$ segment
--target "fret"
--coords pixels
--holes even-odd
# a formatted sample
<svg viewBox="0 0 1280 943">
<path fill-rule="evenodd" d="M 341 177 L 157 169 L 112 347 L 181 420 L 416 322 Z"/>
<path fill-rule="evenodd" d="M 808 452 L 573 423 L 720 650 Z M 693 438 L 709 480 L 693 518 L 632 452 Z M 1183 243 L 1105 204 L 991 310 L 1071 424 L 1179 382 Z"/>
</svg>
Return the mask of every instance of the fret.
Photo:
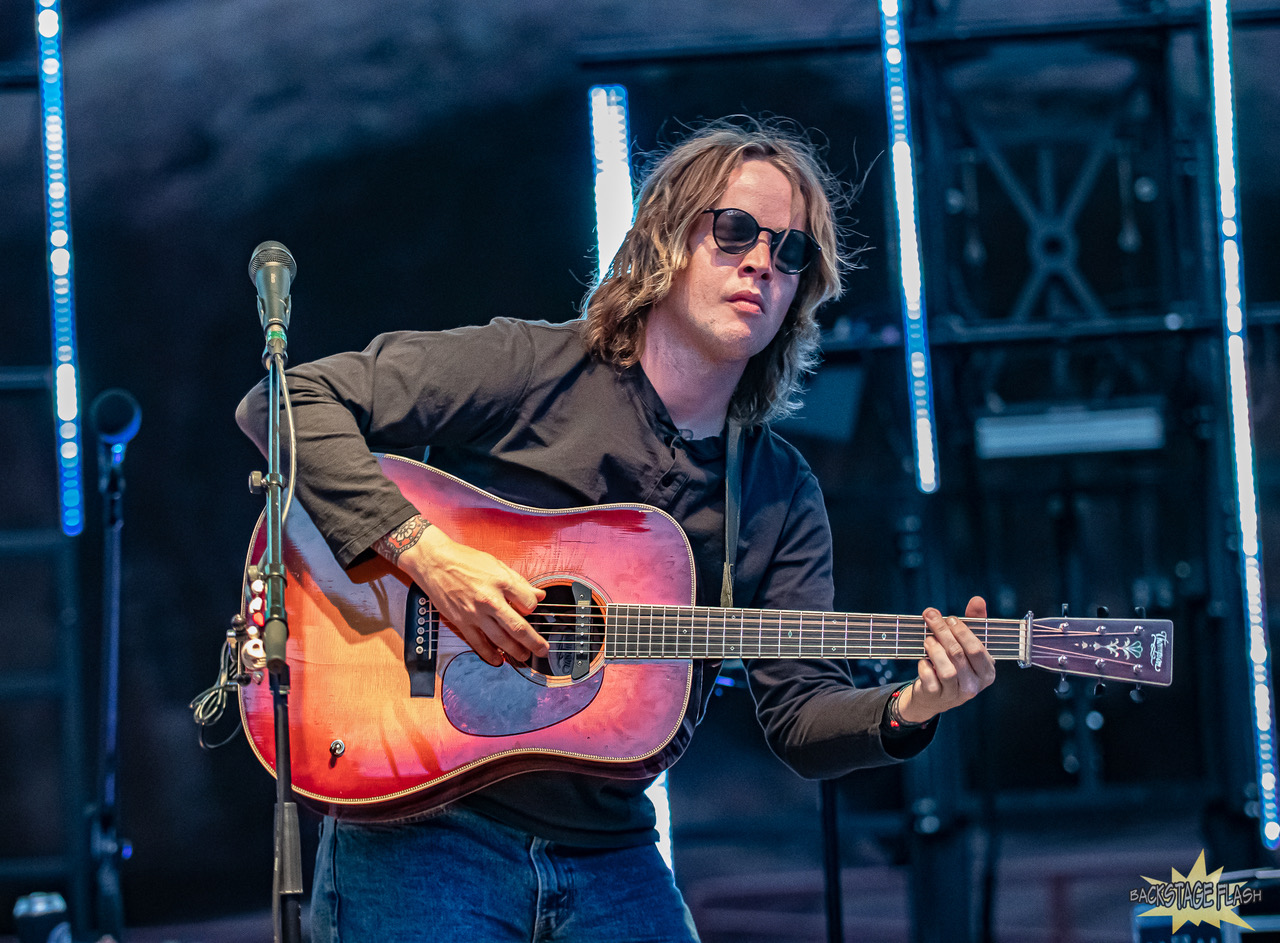
<svg viewBox="0 0 1280 943">
<path fill-rule="evenodd" d="M 875 626 L 874 615 L 868 615 L 868 657 L 877 657 L 874 641 L 874 634 Z"/>
<path fill-rule="evenodd" d="M 894 655 L 895 659 L 900 658 L 900 640 L 901 618 L 899 615 L 895 615 L 895 638 Z"/>
</svg>

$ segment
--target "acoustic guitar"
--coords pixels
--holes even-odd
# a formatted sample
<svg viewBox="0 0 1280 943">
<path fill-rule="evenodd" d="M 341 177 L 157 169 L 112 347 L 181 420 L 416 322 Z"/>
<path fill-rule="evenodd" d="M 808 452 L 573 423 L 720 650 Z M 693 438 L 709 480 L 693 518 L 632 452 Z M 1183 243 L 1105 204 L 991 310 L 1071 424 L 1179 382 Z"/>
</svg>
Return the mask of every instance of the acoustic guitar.
<svg viewBox="0 0 1280 943">
<path fill-rule="evenodd" d="M 329 815 L 376 821 L 431 809 L 508 776 L 531 770 L 575 770 L 623 778 L 644 778 L 663 769 L 663 747 L 676 735 L 690 697 L 696 660 L 750 658 L 915 659 L 924 655 L 922 616 L 697 607 L 694 601 L 694 558 L 685 534 L 665 511 L 633 503 L 549 511 L 513 504 L 421 463 L 383 455 L 381 468 L 422 513 L 455 539 L 494 554 L 547 594 L 530 620 L 551 644 L 549 655 L 520 664 L 488 665 L 465 644 L 406 575 L 378 557 L 343 570 L 301 506 L 294 503 L 284 528 L 292 777 L 295 792 Z M 1067 674 L 1163 686 L 1172 681 L 1172 625 L 1168 620 L 1040 618 L 965 620 L 994 657 Z M 247 556 L 243 615 L 249 628 L 237 641 L 246 679 L 239 689 L 242 720 L 254 753 L 275 773 L 274 710 L 253 622 L 262 620 L 262 585 L 253 566 L 265 549 L 265 528 L 260 520 Z"/>
</svg>

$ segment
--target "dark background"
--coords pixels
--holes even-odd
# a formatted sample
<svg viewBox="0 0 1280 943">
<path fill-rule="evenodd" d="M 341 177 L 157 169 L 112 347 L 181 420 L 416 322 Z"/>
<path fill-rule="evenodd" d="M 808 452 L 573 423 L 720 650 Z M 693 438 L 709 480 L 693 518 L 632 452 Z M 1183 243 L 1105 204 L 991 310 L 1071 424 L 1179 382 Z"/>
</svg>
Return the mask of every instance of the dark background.
<svg viewBox="0 0 1280 943">
<path fill-rule="evenodd" d="M 233 424 L 234 404 L 260 376 L 261 335 L 245 270 L 252 247 L 266 238 L 284 241 L 299 262 L 288 351 L 293 363 L 360 346 L 384 329 L 453 327 L 501 316 L 571 319 L 595 268 L 587 87 L 599 81 L 628 85 L 633 147 L 651 151 L 700 118 L 736 113 L 785 115 L 817 131 L 833 169 L 865 187 L 852 215 L 868 250 L 844 297 L 824 312 L 827 357 L 802 420 L 787 427 L 823 480 L 837 542 L 838 606 L 857 611 L 961 610 L 969 593 L 985 593 L 997 616 L 1142 605 L 1177 624 L 1175 685 L 1135 706 L 1117 686 L 1095 701 L 1082 685 L 1058 699 L 1050 675 L 1003 666 L 997 686 L 954 719 L 939 758 L 963 835 L 1103 847 L 1122 826 L 1183 848 L 1210 847 L 1209 867 L 1245 868 L 1269 860 L 1257 842 L 1239 583 L 1235 576 L 1215 263 L 1201 228 L 1213 179 L 1206 146 L 1204 34 L 1193 5 L 1128 3 L 923 3 L 914 9 L 913 86 L 943 490 L 926 498 L 914 490 L 901 348 L 881 69 L 873 4 L 534 2 L 64 0 L 67 127 L 83 403 L 107 387 L 125 387 L 143 404 L 143 427 L 128 452 L 122 627 L 121 823 L 135 850 L 125 869 L 129 920 L 144 923 L 262 909 L 269 900 L 271 782 L 239 739 L 215 754 L 200 751 L 187 702 L 214 679 L 222 634 L 238 604 L 244 549 L 260 507 L 244 481 L 261 460 Z M 678 872 L 687 892 L 720 875 L 818 866 L 814 791 L 767 756 L 742 691 L 728 691 L 672 780 Z M 1237 4 L 1236 81 L 1253 400 L 1265 547 L 1280 539 L 1276 514 L 1280 187 L 1270 157 L 1280 145 L 1280 31 L 1267 3 Z M 38 101 L 33 91 L 0 93 L 0 293 L 3 366 L 49 364 Z M 49 700 L 11 698 L 0 721 L 0 847 L 7 856 L 55 854 L 69 839 L 63 719 Z M 976 417 L 1050 405 L 1098 408 L 1157 402 L 1168 440 L 1159 451 L 982 461 L 973 448 Z M 1112 143 L 1073 229 L 1095 311 L 1056 283 L 1022 320 L 1010 313 L 1031 268 L 1027 228 L 980 149 L 985 134 L 1033 194 L 1066 192 L 1100 137 Z M 47 393 L 3 393 L 5 528 L 52 526 L 55 501 Z M 840 786 L 849 863 L 872 868 L 911 863 L 912 775 L 889 769 L 852 777 Z M 36 670 L 56 659 L 57 574 L 43 559 L 11 553 L 0 578 L 0 630 L 5 669 Z M 87 740 L 96 726 L 101 557 L 91 463 L 88 526 L 70 550 Z M 34 67 L 31 5 L 15 1 L 0 8 L 0 64 Z M 20 875 L 0 883 L 0 931 L 14 897 L 35 887 Z M 1142 240 L 1126 252 L 1117 236 L 1128 220 Z M 1155 197 L 1134 200 L 1136 178 L 1154 181 Z M 1156 860 L 1186 870 L 1195 857 Z M 92 747 L 80 754 L 91 785 Z"/>
</svg>

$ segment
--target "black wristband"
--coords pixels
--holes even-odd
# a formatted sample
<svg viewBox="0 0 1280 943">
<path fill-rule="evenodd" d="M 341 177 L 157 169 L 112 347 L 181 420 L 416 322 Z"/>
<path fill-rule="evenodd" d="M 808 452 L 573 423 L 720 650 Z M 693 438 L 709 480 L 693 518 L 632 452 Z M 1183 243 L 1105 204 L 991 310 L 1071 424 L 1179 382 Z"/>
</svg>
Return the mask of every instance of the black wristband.
<svg viewBox="0 0 1280 943">
<path fill-rule="evenodd" d="M 915 681 L 909 681 L 899 686 L 891 695 L 885 707 L 882 723 L 882 730 L 891 736 L 900 736 L 915 732 L 927 726 L 932 723 L 933 717 L 926 721 L 917 723 L 907 721 L 901 717 L 899 705 L 900 695 L 904 690 L 912 685 Z"/>
</svg>

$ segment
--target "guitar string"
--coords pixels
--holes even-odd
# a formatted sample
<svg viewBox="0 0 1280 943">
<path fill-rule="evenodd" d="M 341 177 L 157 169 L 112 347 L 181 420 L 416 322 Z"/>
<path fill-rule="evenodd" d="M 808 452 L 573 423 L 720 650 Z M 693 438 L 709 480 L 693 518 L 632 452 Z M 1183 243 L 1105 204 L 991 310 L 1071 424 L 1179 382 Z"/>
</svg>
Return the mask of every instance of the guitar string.
<svg viewBox="0 0 1280 943">
<path fill-rule="evenodd" d="M 647 618 L 651 621 L 660 611 L 664 621 L 674 610 L 677 618 L 676 627 L 734 619 L 754 628 L 754 621 L 785 625 L 798 624 L 806 620 L 814 622 L 814 631 L 821 631 L 823 624 L 829 629 L 847 624 L 851 627 L 899 626 L 909 629 L 924 629 L 925 623 L 920 616 L 899 616 L 891 614 L 850 614 L 820 611 L 742 609 L 723 610 L 711 607 L 668 606 L 651 604 L 614 603 L 602 612 L 594 607 L 590 617 L 616 623 L 628 618 Z M 965 620 L 972 626 L 985 626 L 990 631 L 1020 634 L 1026 619 L 971 618 Z M 533 615 L 550 609 L 569 614 L 577 614 L 579 610 L 576 604 L 539 604 Z M 618 611 L 626 607 L 638 610 L 634 613 Z M 1033 627 L 1046 628 L 1037 624 L 1039 620 L 1033 620 Z M 738 617 L 725 614 L 742 613 Z"/>
<path fill-rule="evenodd" d="M 640 652 L 630 652 L 626 650 L 626 644 L 647 642 L 651 645 L 657 641 L 665 642 L 672 639 L 678 643 L 681 639 L 671 636 L 651 636 L 633 639 L 611 637 L 604 646 L 606 655 L 616 658 L 650 658 L 657 654 L 668 654 L 667 647 L 663 645 Z M 834 647 L 828 654 L 835 654 L 850 658 L 888 657 L 885 651 L 863 650 L 864 643 L 857 640 L 842 647 Z M 812 650 L 813 639 L 797 639 L 795 651 L 784 650 L 784 645 L 777 652 L 760 650 L 766 655 L 798 657 L 823 654 L 820 645 L 817 650 Z M 906 643 L 909 650 L 905 653 L 897 652 L 902 645 L 895 643 L 895 655 L 905 654 L 909 658 L 923 654 L 923 636 L 913 636 L 896 641 Z M 987 646 L 994 658 L 1016 658 L 1021 656 L 1021 645 L 1010 646 L 996 644 Z M 1096 656 L 1091 659 L 1096 662 L 1100 657 L 1107 665 L 1131 667 L 1138 663 L 1118 656 Z M 1083 654 L 1071 652 L 1066 653 L 1078 659 L 1090 657 L 1088 653 Z M 1095 637 L 1094 633 L 1072 633 L 1078 637 Z M 706 657 L 712 655 L 711 646 L 706 646 Z M 621 649 L 608 642 L 621 641 Z M 690 651 L 684 654 L 691 658 L 695 657 L 690 645 Z M 919 640 L 921 647 L 918 651 L 913 643 Z M 679 655 L 679 644 L 671 654 Z M 739 644 L 745 648 L 745 641 L 751 640 L 743 640 Z M 718 648 L 714 654 L 723 654 Z"/>
<path fill-rule="evenodd" d="M 591 618 L 617 621 L 624 618 L 651 617 L 660 612 L 664 620 L 674 611 L 678 619 L 677 625 L 733 619 L 749 624 L 755 619 L 772 623 L 780 620 L 785 624 L 811 619 L 818 623 L 815 630 L 820 630 L 823 622 L 828 627 L 840 626 L 846 622 L 851 626 L 891 625 L 920 629 L 925 625 L 923 617 L 877 613 L 845 613 L 813 610 L 727 609 L 656 604 L 612 603 L 603 610 L 592 606 Z M 1107 637 L 1133 634 L 1116 628 L 1099 634 L 1096 630 L 1062 630 L 1049 624 L 1061 620 L 1055 617 L 1032 618 L 1032 628 L 1058 636 Z M 955 616 L 960 620 L 994 631 L 1022 632 L 1026 619 Z M 534 610 L 534 614 L 551 610 L 572 614 L 580 612 L 575 603 L 542 603 Z M 1075 618 L 1071 621 L 1088 623 L 1107 622 L 1117 625 L 1140 625 L 1144 620 Z M 629 608 L 636 612 L 618 612 Z"/>
<path fill-rule="evenodd" d="M 804 611 L 789 615 L 777 610 L 719 610 L 708 607 L 669 606 L 649 604 L 613 604 L 603 615 L 606 624 L 622 630 L 621 637 L 611 633 L 610 639 L 624 643 L 633 638 L 631 629 L 635 629 L 634 641 L 664 645 L 669 641 L 680 643 L 682 630 L 695 628 L 712 632 L 704 641 L 721 640 L 736 633 L 744 640 L 754 633 L 754 641 L 764 644 L 763 632 L 768 631 L 767 642 L 775 641 L 774 631 L 801 631 L 801 640 L 808 645 L 829 632 L 836 636 L 880 632 L 880 639 L 871 638 L 870 642 L 889 643 L 891 625 L 896 648 L 902 643 L 910 644 L 927 636 L 922 618 L 880 614 L 850 614 L 848 619 L 839 618 L 845 614 L 817 611 Z M 988 644 L 1006 641 L 1021 642 L 1025 620 L 996 619 L 970 620 L 972 631 Z M 1063 632 L 1033 622 L 1033 637 L 1059 639 L 1069 637 L 1132 637 L 1132 633 Z M 549 603 L 539 606 L 535 612 L 551 609 L 575 615 L 579 610 L 576 604 Z M 655 615 L 663 615 L 663 627 L 655 630 Z M 667 626 L 665 618 L 675 610 L 674 626 Z M 599 621 L 602 615 L 593 608 L 591 619 Z M 637 618 L 644 620 L 641 625 L 627 621 Z M 636 612 L 619 612 L 624 607 L 629 607 Z M 811 624 L 806 631 L 804 624 L 806 616 Z M 757 625 L 752 624 L 751 614 L 756 614 Z M 853 644 L 860 645 L 862 640 L 853 639 Z M 726 612 L 743 614 L 730 617 Z M 714 625 L 718 617 L 722 624 Z"/>
<path fill-rule="evenodd" d="M 700 614 L 679 614 L 671 621 L 658 626 L 654 613 L 616 613 L 605 617 L 605 629 L 612 629 L 610 636 L 637 637 L 652 641 L 689 639 L 688 631 L 695 630 L 700 638 L 720 639 L 738 636 L 744 639 L 783 639 L 779 632 L 798 633 L 800 638 L 811 640 L 827 636 L 869 636 L 873 642 L 888 642 L 895 638 L 907 641 L 925 638 L 928 633 L 923 622 L 916 621 L 833 618 L 831 613 L 824 619 L 820 613 L 792 617 L 769 614 L 754 620 L 749 617 L 729 623 L 726 619 Z M 985 625 L 977 620 L 969 620 L 972 633 L 989 641 L 1017 641 L 1023 637 L 1023 623 Z M 1061 638 L 1059 633 L 1049 632 L 1048 637 Z M 601 618 L 593 613 L 592 618 L 598 623 Z M 1097 633 L 1084 633 L 1094 638 Z"/>
<path fill-rule="evenodd" d="M 1009 648 L 999 643 L 1010 641 L 1006 639 L 996 639 L 996 645 L 988 644 L 988 649 L 995 658 L 1015 658 L 1021 655 L 1020 636 L 1015 647 Z M 864 658 L 886 657 L 885 653 L 877 653 L 869 649 L 866 653 L 862 653 L 857 649 L 864 644 L 861 640 L 855 640 L 851 645 L 847 644 L 845 648 L 837 653 L 849 658 L 866 657 Z M 606 654 L 616 658 L 637 658 L 652 657 L 652 650 L 644 653 L 631 653 L 615 648 L 608 643 L 617 637 L 607 637 L 604 647 Z M 1109 666 L 1118 666 L 1133 667 L 1140 663 L 1115 655 L 1096 655 L 1092 661 L 1101 660 Z M 698 610 L 693 607 L 677 607 L 629 604 L 615 604 L 614 608 L 626 605 L 634 606 L 635 608 L 652 610 L 661 609 L 665 612 L 673 608 L 693 614 Z M 1095 632 L 1074 632 L 1048 633 L 1051 638 L 1096 638 L 1108 636 L 1100 636 Z M 895 637 L 895 650 L 901 647 L 899 642 L 904 641 L 910 646 L 919 639 L 922 653 L 924 634 L 916 635 L 914 630 L 904 640 L 899 633 Z M 797 648 L 796 652 L 784 651 L 781 644 L 777 653 L 770 652 L 766 654 L 781 656 L 792 655 L 821 654 L 820 650 L 816 652 L 802 652 L 800 643 L 806 641 L 802 638 L 796 640 Z M 672 638 L 678 643 L 681 638 L 667 634 L 655 635 L 651 632 L 646 638 L 637 635 L 635 642 L 647 640 L 652 644 L 656 639 L 665 642 Z M 1016 620 L 998 620 L 1007 625 L 1019 625 L 1019 632 L 1023 622 Z M 438 615 L 439 611 L 434 604 L 427 600 L 428 611 Z M 1089 657 L 1088 653 L 1080 654 L 1072 652 L 1062 652 L 1076 658 Z M 561 603 L 560 607 L 570 611 L 577 611 L 576 606 Z M 895 619 L 895 628 L 898 627 L 897 617 L 884 616 L 882 621 L 887 622 L 891 618 Z M 917 653 L 913 645 L 907 657 L 915 657 Z M 630 636 L 624 634 L 620 641 L 625 644 L 630 640 Z M 810 614 L 821 617 L 824 613 L 816 611 Z M 771 612 L 769 610 L 752 610 L 761 613 Z M 716 610 L 702 609 L 709 614 Z M 873 620 L 868 619 L 867 625 L 872 624 Z M 888 641 L 887 637 L 880 640 L 884 642 Z M 913 622 L 919 617 L 911 617 Z M 738 644 L 743 645 L 746 639 Z M 694 657 L 690 651 L 689 657 Z M 811 637 L 808 642 L 813 643 Z M 694 641 L 691 637 L 690 644 Z"/>
<path fill-rule="evenodd" d="M 761 645 L 774 642 L 773 630 L 800 626 L 801 636 L 793 641 L 808 647 L 829 631 L 838 639 L 841 633 L 875 633 L 879 622 L 879 638 L 870 637 L 866 643 L 859 639 L 846 639 L 846 648 L 890 642 L 889 626 L 893 626 L 892 638 L 898 648 L 904 642 L 909 645 L 926 637 L 923 620 L 915 616 L 907 618 L 891 615 L 849 614 L 849 619 L 837 618 L 844 614 L 819 611 L 795 611 L 794 617 L 777 610 L 719 610 L 708 607 L 667 606 L 648 604 L 614 604 L 603 615 L 607 628 L 610 622 L 622 632 L 610 635 L 611 640 L 625 642 L 633 639 L 631 629 L 635 629 L 634 641 L 652 644 L 679 643 L 685 638 L 692 644 L 696 639 L 681 635 L 682 630 L 694 628 L 709 630 L 714 634 L 698 640 L 723 642 L 736 633 L 740 646 L 751 640 Z M 970 620 L 972 631 L 989 642 L 1021 641 L 1025 620 Z M 1137 638 L 1131 632 L 1057 631 L 1033 621 L 1033 630 L 1038 629 L 1040 639 Z M 577 614 L 577 605 L 552 603 L 539 607 L 539 611 L 549 608 Z M 663 627 L 655 631 L 653 617 L 660 613 L 663 617 Z M 674 626 L 666 625 L 666 617 L 675 612 Z M 802 627 L 806 616 L 814 623 L 807 631 Z M 626 621 L 647 616 L 647 624 Z M 597 622 L 602 616 L 593 608 L 592 617 Z M 751 625 L 751 613 L 757 616 L 759 625 Z M 776 637 L 779 644 L 785 647 L 789 641 Z M 718 612 L 722 624 L 714 625 Z M 628 606 L 633 612 L 619 611 Z M 1130 620 L 1112 620 L 1127 624 Z"/>
</svg>

